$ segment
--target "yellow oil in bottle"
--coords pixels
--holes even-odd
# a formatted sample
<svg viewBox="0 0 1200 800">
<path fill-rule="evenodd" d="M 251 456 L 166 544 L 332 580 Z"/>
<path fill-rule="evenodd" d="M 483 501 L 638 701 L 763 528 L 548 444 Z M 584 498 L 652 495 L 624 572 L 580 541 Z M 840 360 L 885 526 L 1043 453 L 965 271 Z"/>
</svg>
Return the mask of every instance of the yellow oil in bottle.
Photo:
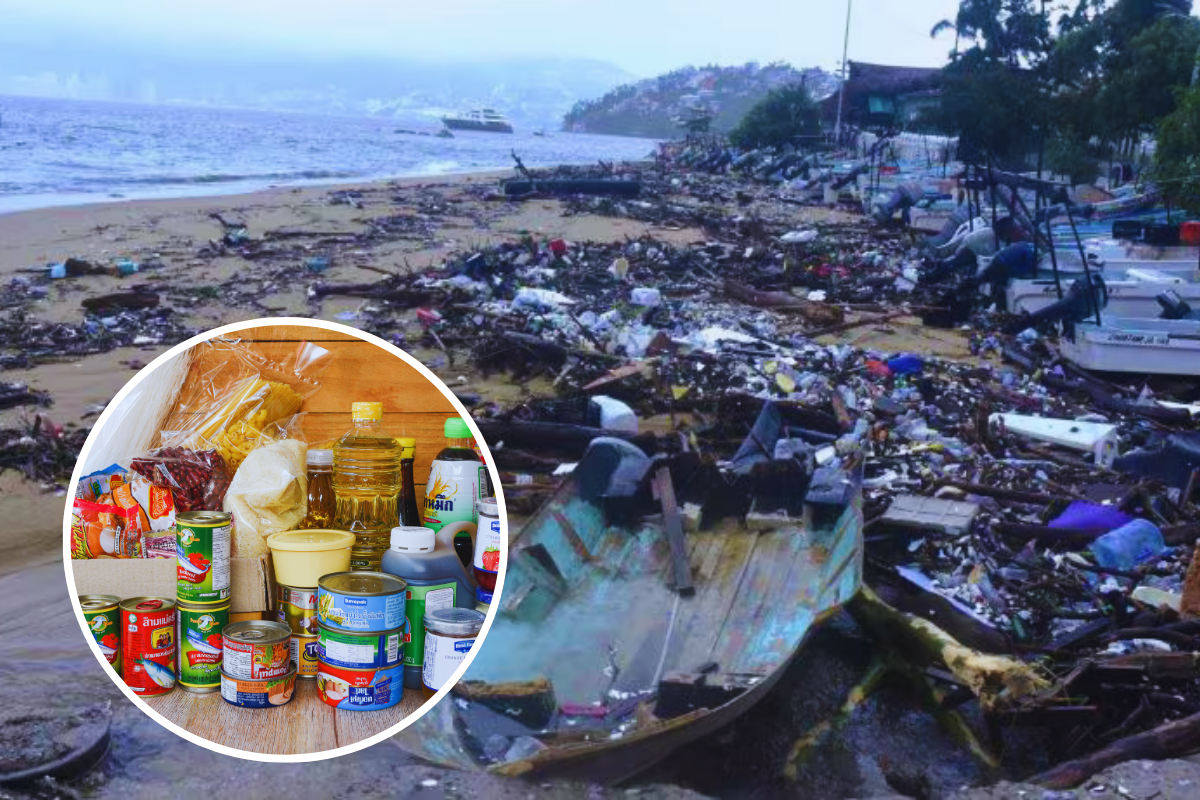
<svg viewBox="0 0 1200 800">
<path fill-rule="evenodd" d="M 401 449 L 395 440 L 382 429 L 382 404 L 355 402 L 352 409 L 354 425 L 333 447 L 333 486 L 335 497 L 334 528 L 356 533 L 355 550 L 374 551 L 387 548 L 391 530 L 398 523 L 398 499 L 401 487 L 400 474 Z"/>
<path fill-rule="evenodd" d="M 335 498 L 333 486 L 333 450 L 310 449 L 307 453 L 307 476 L 308 482 L 307 505 L 307 515 L 301 527 L 308 529 L 318 529 L 329 528 L 333 526 L 335 506 Z"/>
</svg>

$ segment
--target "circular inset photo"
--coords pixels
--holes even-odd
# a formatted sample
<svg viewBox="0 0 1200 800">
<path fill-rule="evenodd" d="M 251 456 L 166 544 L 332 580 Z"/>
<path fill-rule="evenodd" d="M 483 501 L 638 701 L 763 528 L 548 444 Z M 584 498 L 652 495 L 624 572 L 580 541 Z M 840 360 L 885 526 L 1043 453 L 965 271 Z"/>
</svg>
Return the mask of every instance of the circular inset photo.
<svg viewBox="0 0 1200 800">
<path fill-rule="evenodd" d="M 507 557 L 507 528 L 498 477 L 477 427 L 451 391 L 416 360 L 379 338 L 331 322 L 272 318 L 227 326 L 177 346 L 142 370 L 107 406 L 82 449 L 64 514 L 66 574 L 84 636 L 124 693 L 166 727 L 210 749 L 260 760 L 301 761 L 344 754 L 384 739 L 414 721 L 455 683 L 483 642 Z"/>
</svg>

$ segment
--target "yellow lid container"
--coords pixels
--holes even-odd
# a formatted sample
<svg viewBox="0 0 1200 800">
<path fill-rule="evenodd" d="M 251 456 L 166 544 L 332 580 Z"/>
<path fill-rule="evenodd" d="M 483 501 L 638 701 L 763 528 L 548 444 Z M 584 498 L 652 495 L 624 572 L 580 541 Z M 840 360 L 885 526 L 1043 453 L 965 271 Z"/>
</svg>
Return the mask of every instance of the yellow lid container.
<svg viewBox="0 0 1200 800">
<path fill-rule="evenodd" d="M 376 402 L 354 402 L 352 405 L 352 419 L 355 421 L 382 421 L 383 409 L 382 403 Z"/>
<path fill-rule="evenodd" d="M 287 531 L 273 534 L 267 538 L 267 545 L 271 549 L 277 583 L 288 587 L 307 588 L 316 587 L 320 578 L 327 574 L 349 571 L 351 550 L 355 541 L 354 533 L 328 529 L 311 529 Z"/>
<path fill-rule="evenodd" d="M 412 437 L 401 437 L 396 439 L 397 444 L 402 448 L 402 459 L 414 458 L 415 454 L 415 448 L 416 440 Z"/>
</svg>

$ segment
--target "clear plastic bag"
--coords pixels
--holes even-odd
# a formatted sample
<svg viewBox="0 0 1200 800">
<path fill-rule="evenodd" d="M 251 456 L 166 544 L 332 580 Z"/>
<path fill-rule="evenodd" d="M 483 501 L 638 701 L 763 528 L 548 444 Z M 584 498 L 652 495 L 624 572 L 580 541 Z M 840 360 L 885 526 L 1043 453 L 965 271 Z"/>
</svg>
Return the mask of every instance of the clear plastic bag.
<svg viewBox="0 0 1200 800">
<path fill-rule="evenodd" d="M 234 557 L 257 557 L 267 553 L 266 538 L 274 533 L 295 528 L 303 521 L 307 513 L 307 448 L 301 432 L 303 413 L 267 426 L 237 472 L 224 499 L 223 509 L 231 513 L 234 519 L 233 552 Z"/>
</svg>

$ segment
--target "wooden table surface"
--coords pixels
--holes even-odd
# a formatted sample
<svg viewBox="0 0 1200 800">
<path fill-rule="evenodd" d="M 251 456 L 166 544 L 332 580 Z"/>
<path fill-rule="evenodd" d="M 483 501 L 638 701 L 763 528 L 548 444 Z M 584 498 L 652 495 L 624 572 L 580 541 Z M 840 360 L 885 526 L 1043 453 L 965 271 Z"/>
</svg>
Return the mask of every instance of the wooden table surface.
<svg viewBox="0 0 1200 800">
<path fill-rule="evenodd" d="M 144 699 L 154 710 L 177 725 L 212 742 L 247 751 L 274 754 L 303 754 L 335 749 L 361 741 L 393 727 L 423 704 L 425 699 L 420 689 L 406 689 L 401 703 L 392 708 L 376 711 L 352 711 L 332 708 L 319 699 L 315 680 L 297 680 L 293 699 L 287 705 L 266 709 L 242 709 L 225 702 L 219 692 L 196 694 L 177 689 L 166 695 Z"/>
</svg>

